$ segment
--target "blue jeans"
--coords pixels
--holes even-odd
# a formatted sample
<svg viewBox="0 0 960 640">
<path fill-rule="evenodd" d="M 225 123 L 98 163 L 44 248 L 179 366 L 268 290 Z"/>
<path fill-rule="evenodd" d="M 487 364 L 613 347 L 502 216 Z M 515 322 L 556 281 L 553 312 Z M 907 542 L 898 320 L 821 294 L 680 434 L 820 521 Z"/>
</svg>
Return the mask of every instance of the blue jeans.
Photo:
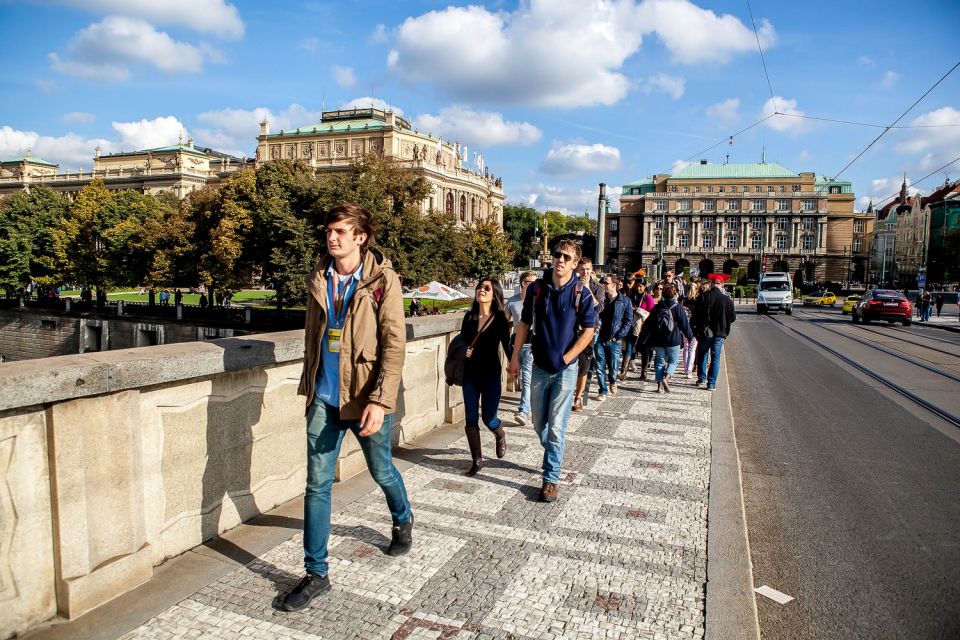
<svg viewBox="0 0 960 640">
<path fill-rule="evenodd" d="M 720 366 L 720 362 L 725 338 L 716 336 L 711 338 L 702 338 L 698 340 L 697 351 L 698 375 L 698 381 L 706 381 L 708 388 L 715 388 Z M 710 360 L 709 373 L 707 367 L 707 359 L 709 355 Z"/>
<path fill-rule="evenodd" d="M 521 347 L 520 358 L 520 373 L 521 391 L 520 402 L 516 411 L 528 417 L 531 409 L 530 400 L 530 392 L 533 362 L 532 345 L 526 344 Z"/>
<path fill-rule="evenodd" d="M 925 323 L 930 320 L 932 309 L 932 305 L 927 305 L 922 312 L 922 319 Z"/>
<path fill-rule="evenodd" d="M 501 426 L 501 422 L 497 416 L 502 390 L 501 378 L 499 372 L 493 374 L 472 376 L 468 374 L 464 376 L 462 388 L 464 401 L 466 426 L 479 426 L 481 403 L 483 422 L 490 430 L 494 430 Z"/>
<path fill-rule="evenodd" d="M 316 399 L 307 413 L 307 482 L 304 500 L 304 549 L 306 570 L 325 576 L 328 572 L 327 547 L 330 530 L 331 508 L 331 493 L 336 467 L 336 463 L 343 437 L 348 429 L 356 435 L 360 432 L 359 420 L 342 420 L 338 409 Z M 357 438 L 371 474 L 384 493 L 394 524 L 406 523 L 411 519 L 412 513 L 402 477 L 392 462 L 392 438 L 393 414 L 385 415 L 381 430 L 370 436 Z"/>
<path fill-rule="evenodd" d="M 678 365 L 680 353 L 680 345 L 668 347 L 654 347 L 655 355 L 655 378 L 658 382 L 663 380 L 666 375 L 673 375 Z"/>
<path fill-rule="evenodd" d="M 532 423 L 544 449 L 543 464 L 543 481 L 558 483 L 564 454 L 565 436 L 569 420 L 576 383 L 578 369 L 575 362 L 562 371 L 551 374 L 537 366 L 533 365 L 531 394 L 532 408 Z"/>
<path fill-rule="evenodd" d="M 621 350 L 622 346 L 620 340 L 612 341 L 598 341 L 595 348 L 597 375 L 600 394 L 607 394 L 608 390 L 608 384 L 615 385 L 618 378 L 621 359 Z"/>
</svg>

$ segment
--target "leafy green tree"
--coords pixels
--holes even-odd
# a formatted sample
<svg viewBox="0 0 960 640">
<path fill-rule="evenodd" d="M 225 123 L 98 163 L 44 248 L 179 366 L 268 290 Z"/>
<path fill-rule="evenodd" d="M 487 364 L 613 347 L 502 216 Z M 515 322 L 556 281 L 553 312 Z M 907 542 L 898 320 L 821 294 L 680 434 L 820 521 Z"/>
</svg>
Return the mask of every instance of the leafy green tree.
<svg viewBox="0 0 960 640">
<path fill-rule="evenodd" d="M 552 238 L 554 236 L 566 233 L 568 232 L 567 221 L 567 216 L 559 211 L 551 210 L 545 212 L 542 218 L 545 223 L 548 236 Z"/>
<path fill-rule="evenodd" d="M 515 257 L 514 266 L 525 267 L 529 264 L 529 260 L 538 257 L 540 250 L 540 245 L 537 241 L 538 231 L 541 225 L 539 214 L 531 207 L 519 204 L 506 204 L 503 211 L 504 215 L 504 230 L 513 247 Z"/>
<path fill-rule="evenodd" d="M 101 289 L 114 283 L 120 274 L 111 269 L 110 257 L 113 252 L 108 244 L 111 240 L 110 230 L 121 221 L 117 218 L 118 210 L 114 205 L 113 195 L 106 187 L 103 180 L 98 178 L 81 190 L 53 234 L 53 242 L 57 263 L 65 280 L 74 283 L 94 286 Z"/>
<path fill-rule="evenodd" d="M 69 201 L 62 195 L 46 187 L 36 187 L 27 192 L 18 192 L 10 195 L 0 201 L 0 287 L 7 289 L 19 289 L 26 286 L 31 280 L 45 286 L 60 284 L 60 278 L 56 268 L 56 259 L 53 244 L 53 234 L 69 207 Z"/>
<path fill-rule="evenodd" d="M 478 222 L 468 230 L 469 244 L 469 263 L 467 271 L 467 275 L 474 278 L 487 277 L 501 278 L 512 266 L 514 254 L 512 243 L 497 223 L 489 220 Z"/>
<path fill-rule="evenodd" d="M 572 233 L 581 232 L 587 234 L 596 235 L 596 221 L 585 216 L 574 216 L 572 215 L 567 217 L 566 227 L 568 232 Z"/>
</svg>

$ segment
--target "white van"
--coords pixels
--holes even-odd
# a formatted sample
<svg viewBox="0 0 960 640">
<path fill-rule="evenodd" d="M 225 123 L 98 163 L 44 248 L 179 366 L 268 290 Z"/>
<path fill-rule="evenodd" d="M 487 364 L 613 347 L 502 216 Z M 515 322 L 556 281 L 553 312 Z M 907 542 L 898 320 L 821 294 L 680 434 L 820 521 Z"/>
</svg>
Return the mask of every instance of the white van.
<svg viewBox="0 0 960 640">
<path fill-rule="evenodd" d="M 758 314 L 765 314 L 771 311 L 783 310 L 788 315 L 792 315 L 792 282 L 789 274 L 784 272 L 761 273 L 756 300 Z"/>
</svg>

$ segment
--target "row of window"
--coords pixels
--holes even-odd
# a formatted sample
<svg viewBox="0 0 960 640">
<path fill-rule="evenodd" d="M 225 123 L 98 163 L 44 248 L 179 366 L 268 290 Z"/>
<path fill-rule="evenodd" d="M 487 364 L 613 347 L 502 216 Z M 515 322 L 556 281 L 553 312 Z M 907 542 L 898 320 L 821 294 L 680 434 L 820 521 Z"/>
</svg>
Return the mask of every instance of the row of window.
<svg viewBox="0 0 960 640">
<path fill-rule="evenodd" d="M 754 187 L 754 193 L 787 193 L 786 185 L 772 186 L 760 186 L 758 185 Z M 690 187 L 684 186 L 685 187 L 670 186 L 670 193 L 690 193 Z M 842 191 L 840 186 L 830 186 L 828 190 L 829 194 L 840 194 Z M 791 192 L 795 193 L 801 191 L 801 185 L 791 185 Z M 631 195 L 641 195 L 641 188 L 631 188 Z M 736 185 L 729 187 L 729 193 L 739 193 L 738 188 Z M 714 187 L 708 185 L 705 189 L 705 193 L 714 193 Z M 699 185 L 692 188 L 694 193 L 701 193 L 702 189 Z M 725 186 L 718 186 L 716 193 L 725 193 Z M 742 193 L 750 193 L 750 186 L 742 186 Z"/>
<path fill-rule="evenodd" d="M 804 230 L 815 230 L 817 225 L 817 219 L 814 217 L 804 217 L 802 220 L 802 226 Z M 777 230 L 788 230 L 790 218 L 781 216 L 776 218 L 775 225 Z M 750 226 L 755 230 L 761 230 L 764 222 L 764 218 L 760 216 L 754 216 L 749 219 Z M 732 229 L 739 229 L 741 224 L 741 218 L 736 217 L 726 219 L 727 228 Z M 690 218 L 685 216 L 677 218 L 677 227 L 680 229 L 688 229 L 690 226 Z M 704 217 L 700 219 L 704 229 L 713 229 L 715 224 L 715 218 L 711 217 Z M 663 225 L 663 217 L 654 218 L 654 224 L 656 229 L 662 229 Z M 611 220 L 611 230 L 616 230 L 615 220 Z"/>
<path fill-rule="evenodd" d="M 448 191 L 445 201 L 445 211 L 447 215 L 454 216 L 455 199 L 452 193 Z M 465 196 L 461 195 L 459 201 L 459 217 L 462 222 L 467 222 L 467 200 Z M 470 217 L 471 221 L 475 221 L 477 216 L 477 199 L 471 196 L 470 203 Z M 434 207 L 434 200 L 432 195 L 429 200 L 429 207 L 432 211 Z"/>
<path fill-rule="evenodd" d="M 800 202 L 803 211 L 817 211 L 817 202 L 813 199 L 805 199 Z M 757 211 L 763 211 L 767 209 L 767 201 L 762 199 L 751 200 L 752 210 Z M 775 206 L 777 211 L 791 211 L 792 204 L 790 200 L 777 200 Z M 717 201 L 712 199 L 702 200 L 702 209 L 709 211 L 717 210 Z M 741 200 L 728 200 L 726 203 L 726 210 L 741 210 Z M 668 200 L 656 200 L 654 204 L 655 211 L 668 211 Z M 692 209 L 692 202 L 689 200 L 682 200 L 678 202 L 678 210 L 683 211 L 688 211 Z"/>
<path fill-rule="evenodd" d="M 740 248 L 740 239 L 739 234 L 731 233 L 726 236 L 726 248 L 735 249 Z M 777 249 L 786 250 L 790 244 L 787 234 L 777 234 L 775 243 Z M 806 234 L 801 237 L 801 244 L 804 249 L 813 249 L 815 245 L 815 236 L 811 234 Z M 702 245 L 704 249 L 714 249 L 714 235 L 706 232 L 702 237 Z M 762 236 L 754 233 L 750 238 L 751 249 L 762 249 Z M 678 248 L 689 248 L 689 234 L 678 234 L 677 239 Z M 655 233 L 654 244 L 658 245 L 660 241 L 660 235 Z M 860 251 L 862 247 L 855 242 L 853 251 Z M 616 242 L 612 242 L 611 248 L 616 248 Z"/>
</svg>

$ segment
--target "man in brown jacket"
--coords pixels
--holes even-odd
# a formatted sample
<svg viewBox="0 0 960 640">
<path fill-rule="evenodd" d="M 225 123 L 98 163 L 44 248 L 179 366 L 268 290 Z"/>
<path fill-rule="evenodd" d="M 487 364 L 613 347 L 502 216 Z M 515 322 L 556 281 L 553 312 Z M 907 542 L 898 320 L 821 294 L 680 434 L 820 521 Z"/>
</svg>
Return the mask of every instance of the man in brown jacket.
<svg viewBox="0 0 960 640">
<path fill-rule="evenodd" d="M 329 256 L 322 257 L 309 277 L 305 338 L 304 369 L 298 393 L 307 397 L 307 482 L 304 501 L 304 539 L 306 575 L 284 601 L 283 607 L 290 612 L 305 608 L 315 596 L 329 591 L 327 550 L 331 513 L 331 492 L 340 444 L 348 428 L 357 437 L 372 476 L 383 491 L 394 523 L 388 555 L 406 554 L 412 544 L 413 516 L 402 477 L 392 462 L 392 434 L 393 420 L 405 351 L 405 323 L 400 282 L 388 259 L 368 244 L 375 232 L 368 211 L 356 205 L 347 204 L 334 207 L 327 215 L 325 229 Z"/>
</svg>

